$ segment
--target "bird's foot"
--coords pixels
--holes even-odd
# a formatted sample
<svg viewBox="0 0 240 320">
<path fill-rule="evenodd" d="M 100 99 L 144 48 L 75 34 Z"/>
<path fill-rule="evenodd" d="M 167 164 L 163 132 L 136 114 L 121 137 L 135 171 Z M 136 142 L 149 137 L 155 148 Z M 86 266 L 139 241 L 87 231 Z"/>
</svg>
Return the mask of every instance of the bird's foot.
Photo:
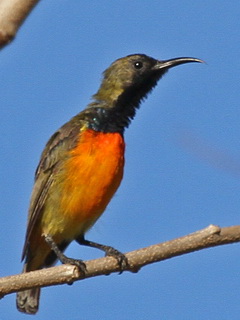
<svg viewBox="0 0 240 320">
<path fill-rule="evenodd" d="M 120 274 L 125 270 L 129 268 L 129 265 L 127 257 L 122 253 L 114 248 L 109 246 L 105 246 L 104 250 L 105 252 L 105 256 L 111 256 L 115 258 L 116 259 L 120 269 Z"/>
<path fill-rule="evenodd" d="M 79 268 L 80 272 L 85 275 L 86 273 L 86 264 L 82 261 L 84 260 L 70 258 L 64 255 L 62 255 L 60 260 L 60 258 L 59 259 L 62 264 L 70 264 L 75 266 Z"/>
<path fill-rule="evenodd" d="M 64 264 L 69 264 L 77 266 L 82 274 L 85 275 L 86 271 L 86 266 L 84 262 L 82 260 L 70 258 L 63 254 L 55 242 L 52 238 L 52 237 L 48 235 L 44 235 L 45 240 L 50 247 L 54 252 L 59 260 Z"/>
</svg>

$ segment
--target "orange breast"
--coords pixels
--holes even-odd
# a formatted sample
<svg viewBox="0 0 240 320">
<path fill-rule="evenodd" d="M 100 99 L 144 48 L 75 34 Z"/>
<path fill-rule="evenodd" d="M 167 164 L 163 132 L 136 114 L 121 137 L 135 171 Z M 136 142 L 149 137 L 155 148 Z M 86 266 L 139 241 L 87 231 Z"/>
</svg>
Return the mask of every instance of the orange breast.
<svg viewBox="0 0 240 320">
<path fill-rule="evenodd" d="M 73 221 L 87 226 L 82 229 L 88 229 L 96 220 L 104 210 L 119 186 L 123 176 L 124 156 L 124 149 L 125 147 L 123 137 L 118 133 L 106 133 L 96 132 L 92 130 L 86 130 L 80 133 L 79 142 L 77 146 L 71 151 L 71 155 L 64 166 L 64 176 L 62 188 L 61 208 L 65 208 L 63 214 Z"/>
</svg>

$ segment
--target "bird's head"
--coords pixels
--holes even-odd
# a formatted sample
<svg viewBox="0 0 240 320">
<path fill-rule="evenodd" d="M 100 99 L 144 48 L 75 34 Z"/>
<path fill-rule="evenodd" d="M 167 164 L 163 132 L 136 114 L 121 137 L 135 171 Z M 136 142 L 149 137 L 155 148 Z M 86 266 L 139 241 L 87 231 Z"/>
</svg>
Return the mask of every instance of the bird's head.
<svg viewBox="0 0 240 320">
<path fill-rule="evenodd" d="M 137 107 L 142 99 L 153 89 L 159 79 L 166 73 L 169 68 L 182 64 L 192 62 L 203 62 L 201 59 L 184 57 L 167 60 L 157 60 L 146 55 L 142 54 L 134 54 L 119 59 L 112 63 L 108 69 L 103 74 L 103 79 L 99 90 L 94 97 L 97 100 L 106 102 L 111 108 L 117 104 L 131 105 Z"/>
<path fill-rule="evenodd" d="M 166 73 L 169 68 L 182 64 L 192 62 L 203 62 L 202 60 L 194 58 L 184 57 L 167 60 L 157 60 L 146 55 L 142 54 L 134 54 L 119 59 L 112 63 L 108 69 L 103 74 L 103 79 L 100 87 L 97 93 L 93 96 L 94 102 L 89 105 L 90 110 L 91 126 L 96 130 L 115 131 L 123 132 L 133 118 L 140 103 L 155 86 L 160 78 Z M 91 114 L 92 110 L 94 114 Z"/>
</svg>

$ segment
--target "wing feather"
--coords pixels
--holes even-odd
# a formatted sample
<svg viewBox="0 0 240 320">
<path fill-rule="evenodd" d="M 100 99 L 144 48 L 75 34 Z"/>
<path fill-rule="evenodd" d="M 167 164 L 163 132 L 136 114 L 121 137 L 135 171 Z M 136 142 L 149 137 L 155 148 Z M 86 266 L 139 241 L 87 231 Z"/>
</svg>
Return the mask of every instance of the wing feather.
<svg viewBox="0 0 240 320">
<path fill-rule="evenodd" d="M 82 112 L 67 123 L 58 130 L 49 140 L 45 148 L 42 153 L 39 164 L 36 170 L 35 177 L 35 182 L 32 193 L 29 210 L 28 217 L 28 222 L 26 235 L 24 247 L 23 246 L 22 260 L 27 256 L 29 245 L 30 238 L 38 220 L 41 219 L 44 209 L 44 205 L 48 196 L 49 189 L 54 181 L 55 174 L 58 170 L 62 163 L 68 156 L 68 151 L 72 149 L 76 145 L 79 138 L 80 129 L 81 129 L 85 122 L 82 116 Z"/>
</svg>

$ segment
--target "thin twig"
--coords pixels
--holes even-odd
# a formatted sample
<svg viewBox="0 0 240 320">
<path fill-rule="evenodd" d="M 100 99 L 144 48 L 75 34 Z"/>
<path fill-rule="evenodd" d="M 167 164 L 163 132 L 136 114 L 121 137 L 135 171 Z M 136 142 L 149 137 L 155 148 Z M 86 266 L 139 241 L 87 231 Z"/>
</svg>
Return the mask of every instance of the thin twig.
<svg viewBox="0 0 240 320">
<path fill-rule="evenodd" d="M 206 228 L 183 237 L 130 252 L 126 254 L 129 264 L 127 271 L 136 272 L 145 265 L 164 260 L 174 257 L 206 248 L 227 244 L 238 242 L 240 241 L 240 226 L 236 226 L 221 228 L 215 225 L 211 225 Z M 85 275 L 81 274 L 77 267 L 72 265 L 62 265 L 37 271 L 0 278 L 0 296 L 2 297 L 7 294 L 35 287 L 43 287 L 69 283 L 79 280 L 96 276 L 109 274 L 115 272 L 120 272 L 119 267 L 115 259 L 111 257 L 102 258 L 93 260 L 85 261 L 87 269 Z"/>
</svg>

